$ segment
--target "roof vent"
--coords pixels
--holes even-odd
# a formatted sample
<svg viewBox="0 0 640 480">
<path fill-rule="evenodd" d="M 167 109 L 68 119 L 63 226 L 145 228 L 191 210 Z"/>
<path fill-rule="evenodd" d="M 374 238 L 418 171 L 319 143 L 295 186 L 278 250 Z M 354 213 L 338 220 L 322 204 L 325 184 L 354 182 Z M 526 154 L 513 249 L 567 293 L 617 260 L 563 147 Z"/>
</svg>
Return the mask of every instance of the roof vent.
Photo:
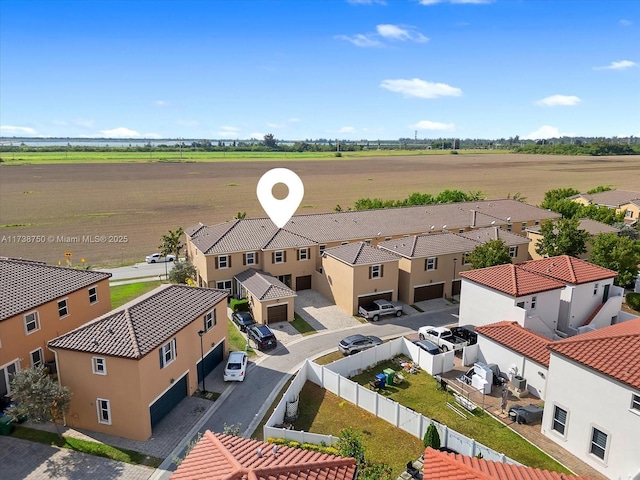
<svg viewBox="0 0 640 480">
<path fill-rule="evenodd" d="M 114 332 L 112 328 L 110 327 L 107 329 L 108 333 L 113 334 L 114 334 Z"/>
<path fill-rule="evenodd" d="M 278 445 L 273 445 L 273 449 L 272 449 L 274 457 L 277 457 L 278 449 Z"/>
<path fill-rule="evenodd" d="M 262 448 L 259 447 L 256 452 L 258 458 L 262 458 Z"/>
<path fill-rule="evenodd" d="M 99 343 L 96 338 L 93 338 L 92 341 L 93 344 L 97 346 L 98 344 L 99 346 Z"/>
</svg>

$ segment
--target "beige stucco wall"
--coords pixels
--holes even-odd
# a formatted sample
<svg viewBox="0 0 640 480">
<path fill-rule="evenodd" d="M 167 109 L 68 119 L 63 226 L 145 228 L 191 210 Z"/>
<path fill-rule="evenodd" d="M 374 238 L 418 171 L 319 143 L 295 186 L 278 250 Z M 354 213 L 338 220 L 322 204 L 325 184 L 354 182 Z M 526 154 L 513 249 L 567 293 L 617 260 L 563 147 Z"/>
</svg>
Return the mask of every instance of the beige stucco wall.
<svg viewBox="0 0 640 480">
<path fill-rule="evenodd" d="M 198 389 L 196 364 L 201 360 L 200 339 L 198 331 L 203 329 L 204 320 L 202 315 L 167 340 L 176 339 L 177 355 L 174 361 L 160 369 L 159 346 L 140 359 L 129 359 L 58 349 L 58 369 L 61 383 L 69 387 L 72 393 L 71 407 L 67 419 L 67 425 L 76 428 L 82 428 L 146 442 L 152 433 L 149 406 L 187 372 L 188 377 L 187 382 L 189 396 Z M 227 337 L 228 322 L 226 312 L 226 301 L 216 304 L 217 325 L 203 335 L 204 356 Z M 110 401 L 112 424 L 106 425 L 98 422 L 96 398 L 102 398 Z M 107 375 L 92 374 L 92 359 L 95 355 L 106 358 Z M 225 358 L 228 353 L 228 346 L 225 341 Z"/>
<path fill-rule="evenodd" d="M 622 205 L 615 211 L 620 212 L 624 212 L 626 221 L 633 220 L 638 220 L 640 216 L 640 207 L 631 203 L 627 203 L 629 204 Z M 631 216 L 627 216 L 627 211 L 631 212 Z"/>
<path fill-rule="evenodd" d="M 19 358 L 21 368 L 30 368 L 31 364 L 30 352 L 41 347 L 45 362 L 53 360 L 53 353 L 46 348 L 48 341 L 106 313 L 111 310 L 111 302 L 108 278 L 95 284 L 89 285 L 97 287 L 98 301 L 93 304 L 89 303 L 88 287 L 86 287 L 9 318 L 0 322 L 0 340 L 2 347 L 0 351 L 0 367 Z M 24 315 L 34 311 L 38 312 L 40 323 L 40 329 L 27 335 L 25 330 Z M 68 315 L 62 318 L 59 317 L 57 301 L 67 298 Z"/>
<path fill-rule="evenodd" d="M 323 275 L 327 280 L 332 297 L 335 304 L 347 312 L 353 314 L 357 313 L 357 308 L 355 312 L 353 307 L 354 287 L 354 279 L 352 267 L 326 254 L 323 260 Z"/>
</svg>

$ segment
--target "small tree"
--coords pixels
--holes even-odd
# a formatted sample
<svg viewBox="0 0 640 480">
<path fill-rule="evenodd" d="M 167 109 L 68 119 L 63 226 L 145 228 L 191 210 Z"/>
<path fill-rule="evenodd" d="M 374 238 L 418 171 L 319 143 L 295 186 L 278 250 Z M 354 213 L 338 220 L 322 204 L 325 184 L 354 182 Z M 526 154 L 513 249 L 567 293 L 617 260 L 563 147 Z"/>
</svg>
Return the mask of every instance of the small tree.
<svg viewBox="0 0 640 480">
<path fill-rule="evenodd" d="M 359 465 L 364 462 L 364 447 L 362 444 L 362 436 L 350 428 L 345 428 L 340 433 L 340 437 L 334 446 L 339 451 L 341 456 L 355 458 L 358 464 Z"/>
<path fill-rule="evenodd" d="M 32 368 L 24 369 L 14 374 L 11 384 L 11 400 L 15 404 L 6 410 L 6 414 L 13 419 L 17 420 L 26 416 L 33 422 L 42 423 L 53 422 L 60 437 L 63 437 L 56 421 L 62 419 L 69 409 L 71 394 L 68 388 L 54 381 L 47 373 L 43 365 Z"/>
<path fill-rule="evenodd" d="M 572 219 L 562 218 L 555 222 L 548 220 L 542 223 L 540 229 L 541 238 L 536 245 L 536 251 L 539 255 L 550 257 L 562 255 L 568 255 L 576 257 L 581 254 L 586 252 L 586 243 L 589 238 L 589 234 L 585 230 L 579 229 L 579 219 L 576 218 Z"/>
<path fill-rule="evenodd" d="M 188 261 L 176 261 L 168 276 L 170 282 L 176 284 L 188 284 L 188 280 L 195 281 L 196 275 L 196 270 L 195 266 Z"/>
<path fill-rule="evenodd" d="M 472 264 L 472 268 L 475 269 L 512 263 L 512 259 L 509 254 L 509 250 L 502 239 L 495 239 L 476 246 L 469 255 L 469 260 Z"/>
<path fill-rule="evenodd" d="M 441 442 L 437 428 L 433 421 L 431 422 L 427 429 L 423 438 L 423 444 L 425 448 L 430 447 L 438 450 L 441 446 Z"/>
<path fill-rule="evenodd" d="M 595 264 L 619 272 L 615 280 L 615 284 L 623 287 L 631 283 L 638 274 L 638 265 L 640 262 L 640 241 L 631 239 L 627 237 L 622 237 L 612 233 L 598 234 L 593 240 L 593 247 L 590 256 L 590 261 Z"/>
<path fill-rule="evenodd" d="M 170 254 L 174 254 L 176 256 L 176 260 L 179 256 L 180 251 L 184 246 L 180 240 L 184 232 L 182 227 L 178 227 L 176 230 L 172 231 L 170 230 L 167 235 L 163 235 L 161 241 L 160 245 L 158 247 L 162 256 L 166 256 Z"/>
</svg>

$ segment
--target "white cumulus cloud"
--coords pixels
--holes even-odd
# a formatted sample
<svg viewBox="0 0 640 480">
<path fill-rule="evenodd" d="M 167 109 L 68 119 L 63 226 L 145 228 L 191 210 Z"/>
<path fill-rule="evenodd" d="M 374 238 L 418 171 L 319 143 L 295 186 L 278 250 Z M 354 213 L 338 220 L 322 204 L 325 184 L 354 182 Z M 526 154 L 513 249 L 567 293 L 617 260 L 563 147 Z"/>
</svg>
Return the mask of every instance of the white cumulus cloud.
<svg viewBox="0 0 640 480">
<path fill-rule="evenodd" d="M 429 82 L 418 78 L 412 79 L 402 79 L 384 80 L 380 86 L 390 91 L 400 93 L 408 97 L 429 98 L 437 98 L 443 96 L 458 96 L 462 95 L 461 89 L 442 83 Z"/>
<path fill-rule="evenodd" d="M 354 127 L 350 126 L 344 126 L 338 129 L 338 133 L 354 133 L 356 129 Z"/>
<path fill-rule="evenodd" d="M 552 107 L 557 106 L 573 106 L 577 105 L 581 102 L 580 98 L 576 96 L 558 95 L 553 95 L 542 99 L 537 101 L 535 105 Z"/>
<path fill-rule="evenodd" d="M 573 133 L 561 133 L 558 128 L 552 126 L 544 125 L 535 131 L 523 137 L 523 139 L 530 140 L 534 140 L 552 138 L 570 137 L 576 135 Z"/>
<path fill-rule="evenodd" d="M 118 127 L 113 129 L 107 130 L 101 130 L 100 132 L 101 136 L 112 138 L 131 138 L 140 137 L 141 135 L 140 133 L 134 130 L 123 127 Z"/>
<path fill-rule="evenodd" d="M 629 20 L 625 19 L 621 19 L 619 22 L 619 24 L 626 27 L 632 25 L 632 22 Z"/>
<path fill-rule="evenodd" d="M 168 102 L 164 100 L 156 100 L 154 103 L 155 106 L 162 107 L 168 106 Z"/>
<path fill-rule="evenodd" d="M 609 66 L 594 67 L 594 69 L 599 70 L 620 70 L 629 68 L 637 66 L 637 63 L 632 61 L 626 60 L 620 61 L 613 61 Z"/>
<path fill-rule="evenodd" d="M 419 32 L 413 27 L 408 27 L 389 24 L 380 24 L 376 26 L 377 33 L 381 36 L 386 39 L 397 41 L 414 41 L 419 43 L 423 43 L 429 40 L 426 36 Z"/>
<path fill-rule="evenodd" d="M 359 34 L 350 36 L 346 35 L 338 35 L 334 37 L 335 39 L 348 41 L 349 42 L 356 46 L 365 48 L 370 47 L 377 47 L 383 45 L 380 41 L 371 35 Z"/>
<path fill-rule="evenodd" d="M 437 122 L 427 120 L 423 120 L 411 126 L 412 128 L 420 130 L 432 130 L 447 131 L 451 131 L 455 129 L 455 124 L 451 123 L 447 123 Z"/>
<path fill-rule="evenodd" d="M 25 136 L 23 135 L 34 136 L 38 134 L 35 129 L 29 127 L 25 127 L 8 125 L 0 125 L 0 135 L 5 136 Z"/>
</svg>

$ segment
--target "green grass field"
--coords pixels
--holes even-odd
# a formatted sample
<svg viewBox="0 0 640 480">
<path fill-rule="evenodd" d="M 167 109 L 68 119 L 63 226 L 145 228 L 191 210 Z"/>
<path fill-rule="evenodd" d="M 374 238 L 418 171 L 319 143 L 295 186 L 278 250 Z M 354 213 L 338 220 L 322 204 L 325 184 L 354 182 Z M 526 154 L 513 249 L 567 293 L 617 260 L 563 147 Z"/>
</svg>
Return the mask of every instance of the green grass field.
<svg viewBox="0 0 640 480">
<path fill-rule="evenodd" d="M 112 309 L 115 309 L 140 296 L 152 290 L 160 285 L 161 281 L 152 281 L 150 282 L 143 282 L 120 285 L 112 286 L 110 288 Z"/>
<path fill-rule="evenodd" d="M 209 152 L 184 150 L 182 153 L 173 151 L 158 151 L 147 152 L 116 151 L 80 152 L 0 152 L 0 157 L 3 161 L 1 165 L 56 164 L 132 163 L 162 163 L 166 162 L 177 163 L 226 162 L 241 161 L 271 161 L 338 160 L 344 160 L 368 157 L 442 155 L 450 155 L 450 150 L 366 150 L 355 152 L 340 152 L 341 156 L 336 158 L 336 152 Z M 458 150 L 458 155 L 471 154 L 491 154 L 510 153 L 506 150 L 486 150 Z"/>
</svg>

